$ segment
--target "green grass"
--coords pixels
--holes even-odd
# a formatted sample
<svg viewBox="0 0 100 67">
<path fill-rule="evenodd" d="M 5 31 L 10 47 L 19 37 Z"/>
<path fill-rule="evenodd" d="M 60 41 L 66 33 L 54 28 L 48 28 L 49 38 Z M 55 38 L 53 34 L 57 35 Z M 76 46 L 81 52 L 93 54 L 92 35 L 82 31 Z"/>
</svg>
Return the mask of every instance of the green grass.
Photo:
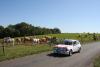
<svg viewBox="0 0 100 67">
<path fill-rule="evenodd" d="M 20 57 L 28 55 L 35 54 L 43 52 L 48 51 L 52 49 L 53 48 L 47 45 L 43 45 L 31 46 L 17 45 L 18 46 L 10 47 L 5 47 L 5 56 L 3 53 L 1 47 L 0 50 L 0 61 L 7 60 L 5 59 L 10 59 Z"/>
<path fill-rule="evenodd" d="M 40 38 L 44 36 L 50 36 L 60 38 L 69 38 L 67 39 L 72 38 L 76 39 L 76 38 L 78 35 L 78 33 L 63 33 L 61 34 L 53 34 L 43 35 L 39 35 L 36 37 L 40 37 Z"/>
<path fill-rule="evenodd" d="M 36 36 L 40 38 L 46 36 L 50 36 L 59 38 L 68 39 L 76 39 L 80 41 L 82 43 L 94 42 L 93 41 L 93 39 L 91 35 L 89 35 L 86 37 L 84 36 L 88 34 L 86 33 L 81 33 L 81 37 L 78 37 L 80 33 L 64 33 L 60 34 L 54 34 L 42 35 L 40 35 Z M 95 34 L 98 35 L 100 34 Z"/>
<path fill-rule="evenodd" d="M 94 67 L 100 67 L 100 56 L 96 58 L 94 62 Z"/>
</svg>

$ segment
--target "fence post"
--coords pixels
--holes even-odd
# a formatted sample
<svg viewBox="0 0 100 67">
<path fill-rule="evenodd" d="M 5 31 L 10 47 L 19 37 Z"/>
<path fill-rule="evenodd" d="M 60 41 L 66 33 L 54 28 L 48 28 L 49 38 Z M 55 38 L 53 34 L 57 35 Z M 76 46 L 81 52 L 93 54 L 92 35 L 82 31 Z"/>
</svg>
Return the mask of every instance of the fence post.
<svg viewBox="0 0 100 67">
<path fill-rule="evenodd" d="M 5 54 L 5 49 L 4 44 L 2 44 L 3 52 L 4 56 Z"/>
</svg>

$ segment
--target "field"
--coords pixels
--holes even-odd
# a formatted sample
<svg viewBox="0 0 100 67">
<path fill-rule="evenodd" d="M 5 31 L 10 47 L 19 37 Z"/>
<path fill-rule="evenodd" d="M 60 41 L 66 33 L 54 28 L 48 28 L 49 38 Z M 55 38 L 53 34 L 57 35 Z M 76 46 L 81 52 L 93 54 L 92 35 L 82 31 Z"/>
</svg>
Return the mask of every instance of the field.
<svg viewBox="0 0 100 67">
<path fill-rule="evenodd" d="M 100 56 L 96 58 L 94 62 L 94 67 L 100 67 Z"/>
<path fill-rule="evenodd" d="M 85 33 L 80 33 L 82 34 L 78 33 L 63 33 L 61 34 L 54 34 L 42 35 L 37 36 L 37 37 L 41 37 L 40 38 L 44 36 L 49 36 L 56 37 L 62 39 L 76 39 L 80 41 L 82 43 L 87 43 L 95 41 L 93 40 L 93 36 L 89 34 Z M 96 34 L 96 36 L 99 36 L 100 34 Z"/>
<path fill-rule="evenodd" d="M 51 46 L 47 44 L 39 44 L 35 45 L 29 44 L 31 45 L 24 43 L 26 44 L 21 44 L 13 46 L 15 47 L 11 46 L 6 46 L 5 49 L 5 56 L 2 49 L 2 47 L 0 47 L 0 61 L 1 61 L 14 58 L 20 57 L 28 55 L 35 54 L 43 52 L 52 50 L 52 46 Z M 41 35 L 36 36 L 36 37 L 41 38 L 45 36 L 49 36 L 56 37 L 59 39 L 75 39 L 80 40 L 80 41 L 82 44 L 90 42 L 93 42 L 94 41 L 92 36 L 90 35 L 85 34 L 81 34 L 81 35 L 80 37 L 78 33 L 63 33 L 61 34 L 55 34 Z M 32 37 L 34 36 L 29 36 Z"/>
</svg>

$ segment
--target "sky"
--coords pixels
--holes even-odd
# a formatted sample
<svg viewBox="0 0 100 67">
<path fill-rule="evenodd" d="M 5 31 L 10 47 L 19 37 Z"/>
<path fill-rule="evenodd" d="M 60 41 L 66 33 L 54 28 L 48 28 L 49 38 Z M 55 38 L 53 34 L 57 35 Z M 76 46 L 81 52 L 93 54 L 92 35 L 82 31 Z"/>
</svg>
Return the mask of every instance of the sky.
<svg viewBox="0 0 100 67">
<path fill-rule="evenodd" d="M 92 33 L 96 32 L 100 33 L 100 0 L 0 0 L 0 25 L 5 26 L 5 27 L 9 25 L 10 24 L 16 24 L 22 22 L 26 22 L 35 26 L 38 26 L 50 28 L 55 28 L 55 27 L 59 28 L 62 32 L 62 33 L 66 33 L 68 32 L 72 33 L 89 32 L 94 32 Z"/>
</svg>

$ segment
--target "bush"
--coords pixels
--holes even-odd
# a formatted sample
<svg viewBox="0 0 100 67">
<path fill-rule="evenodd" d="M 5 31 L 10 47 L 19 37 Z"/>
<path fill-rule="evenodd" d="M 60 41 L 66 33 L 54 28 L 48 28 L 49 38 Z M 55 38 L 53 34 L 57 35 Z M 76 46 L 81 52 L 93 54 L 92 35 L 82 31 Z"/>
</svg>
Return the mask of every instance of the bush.
<svg viewBox="0 0 100 67">
<path fill-rule="evenodd" d="M 94 62 L 94 67 L 100 67 L 100 56 L 96 58 Z"/>
</svg>

